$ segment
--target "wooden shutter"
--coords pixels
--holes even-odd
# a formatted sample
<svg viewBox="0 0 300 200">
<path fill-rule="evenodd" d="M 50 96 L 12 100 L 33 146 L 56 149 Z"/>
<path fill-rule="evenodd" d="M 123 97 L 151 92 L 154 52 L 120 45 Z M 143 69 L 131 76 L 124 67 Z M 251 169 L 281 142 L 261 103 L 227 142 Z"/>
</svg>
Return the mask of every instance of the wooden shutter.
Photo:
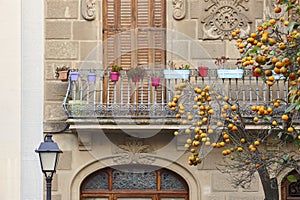
<svg viewBox="0 0 300 200">
<path fill-rule="evenodd" d="M 151 67 L 160 67 L 165 65 L 165 29 L 166 25 L 165 18 L 165 0 L 103 0 L 103 29 L 104 51 L 104 63 L 105 67 L 110 67 L 115 64 L 120 65 L 124 68 L 130 68 L 139 65 L 147 65 Z"/>
<path fill-rule="evenodd" d="M 165 0 L 104 0 L 103 3 L 103 54 L 104 68 L 111 68 L 112 65 L 117 65 L 122 66 L 124 70 L 134 67 L 138 65 L 142 65 L 148 68 L 164 68 L 166 62 L 165 57 L 166 57 L 165 50 L 166 43 L 165 30 L 166 25 L 165 14 Z M 132 93 L 134 92 L 128 90 L 132 85 L 125 76 L 122 80 L 122 84 L 118 83 L 116 87 L 113 83 L 108 80 L 104 80 L 104 87 L 109 89 L 109 93 L 104 94 L 104 102 L 114 103 L 117 100 L 111 98 L 115 88 L 119 91 L 117 103 L 121 101 L 124 103 L 128 102 L 132 102 Z M 137 101 L 146 103 L 149 95 L 142 95 L 138 92 L 136 95 Z M 148 85 L 140 85 L 137 91 L 147 89 Z"/>
</svg>

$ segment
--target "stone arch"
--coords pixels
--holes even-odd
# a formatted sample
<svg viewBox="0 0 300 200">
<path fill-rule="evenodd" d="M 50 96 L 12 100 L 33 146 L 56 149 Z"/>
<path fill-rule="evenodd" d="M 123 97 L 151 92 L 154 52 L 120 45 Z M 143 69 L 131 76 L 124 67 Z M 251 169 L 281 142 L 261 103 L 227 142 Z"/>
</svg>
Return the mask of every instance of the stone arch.
<svg viewBox="0 0 300 200">
<path fill-rule="evenodd" d="M 69 199 L 75 200 L 79 200 L 80 194 L 80 188 L 81 184 L 88 176 L 94 172 L 104 168 L 109 167 L 115 166 L 115 163 L 113 163 L 113 158 L 115 157 L 107 157 L 109 158 L 104 158 L 99 160 L 95 160 L 83 166 L 76 172 L 72 178 L 70 186 L 70 194 Z M 200 182 L 193 174 L 188 168 L 186 168 L 180 164 L 167 159 L 166 158 L 156 157 L 157 162 L 152 166 L 162 166 L 167 169 L 174 172 L 183 178 L 186 182 L 188 186 L 189 190 L 189 198 L 190 200 L 195 199 L 200 199 L 201 195 L 200 186 Z"/>
<path fill-rule="evenodd" d="M 286 199 L 287 195 L 287 191 L 286 188 L 288 184 L 286 178 L 288 175 L 292 174 L 294 175 L 299 173 L 295 170 L 297 169 L 292 168 L 288 168 L 286 169 L 282 172 L 280 174 L 277 179 L 279 183 L 279 195 L 282 200 L 286 200 L 287 198 Z M 299 174 L 297 178 L 298 180 L 299 183 L 300 178 Z M 300 197 L 296 198 L 299 199 L 300 199 Z"/>
</svg>

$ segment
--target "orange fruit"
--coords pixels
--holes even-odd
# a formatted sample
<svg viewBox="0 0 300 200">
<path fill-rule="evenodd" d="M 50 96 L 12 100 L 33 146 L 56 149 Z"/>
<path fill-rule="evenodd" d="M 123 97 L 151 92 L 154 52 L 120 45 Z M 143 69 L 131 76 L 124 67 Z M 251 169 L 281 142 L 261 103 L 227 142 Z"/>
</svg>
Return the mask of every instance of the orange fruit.
<svg viewBox="0 0 300 200">
<path fill-rule="evenodd" d="M 255 141 L 254 144 L 255 146 L 259 146 L 260 144 L 260 142 L 259 141 Z"/>
<path fill-rule="evenodd" d="M 271 76 L 272 75 L 272 71 L 270 70 L 265 70 L 265 76 Z"/>
<path fill-rule="evenodd" d="M 287 121 L 289 119 L 288 115 L 282 115 L 282 120 Z"/>
<path fill-rule="evenodd" d="M 291 133 L 294 131 L 294 128 L 292 127 L 290 127 L 286 130 Z"/>
<path fill-rule="evenodd" d="M 241 143 L 245 143 L 247 141 L 243 138 L 241 138 Z"/>
<path fill-rule="evenodd" d="M 276 13 L 280 13 L 281 12 L 281 8 L 280 7 L 276 7 L 275 9 L 274 7 L 274 12 Z"/>
<path fill-rule="evenodd" d="M 231 110 L 235 111 L 237 109 L 236 105 L 232 105 L 231 108 Z"/>
<path fill-rule="evenodd" d="M 276 23 L 276 20 L 274 19 L 270 19 L 269 22 L 272 26 L 273 25 Z"/>
</svg>

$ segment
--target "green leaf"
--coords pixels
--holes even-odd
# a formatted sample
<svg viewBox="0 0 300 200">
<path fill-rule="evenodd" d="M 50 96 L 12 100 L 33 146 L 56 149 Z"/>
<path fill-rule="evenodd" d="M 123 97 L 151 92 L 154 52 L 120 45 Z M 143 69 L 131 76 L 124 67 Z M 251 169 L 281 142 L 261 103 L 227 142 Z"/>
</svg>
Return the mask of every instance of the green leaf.
<svg viewBox="0 0 300 200">
<path fill-rule="evenodd" d="M 300 104 L 296 106 L 295 109 L 295 110 L 300 111 Z"/>
<path fill-rule="evenodd" d="M 298 105 L 294 103 L 290 105 L 285 111 L 285 113 L 288 113 L 292 110 Z"/>
<path fill-rule="evenodd" d="M 269 116 L 265 116 L 264 119 L 266 122 L 271 122 L 273 118 Z"/>
<path fill-rule="evenodd" d="M 277 136 L 281 139 L 282 135 L 283 137 L 283 132 L 279 132 Z"/>
<path fill-rule="evenodd" d="M 289 154 L 285 154 L 281 157 L 286 161 L 289 159 Z"/>
<path fill-rule="evenodd" d="M 297 178 L 293 175 L 288 175 L 287 178 L 288 181 L 291 182 L 297 182 Z"/>
<path fill-rule="evenodd" d="M 295 24 L 297 24 L 297 22 L 293 21 L 294 22 L 290 22 L 287 28 L 287 31 L 290 32 L 294 29 Z"/>
</svg>

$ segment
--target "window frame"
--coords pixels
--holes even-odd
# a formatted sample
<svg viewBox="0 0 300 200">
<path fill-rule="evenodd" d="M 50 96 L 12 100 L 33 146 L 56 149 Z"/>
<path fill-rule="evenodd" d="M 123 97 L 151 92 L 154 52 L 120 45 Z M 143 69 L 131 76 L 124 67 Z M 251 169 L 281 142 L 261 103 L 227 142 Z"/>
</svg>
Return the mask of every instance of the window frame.
<svg viewBox="0 0 300 200">
<path fill-rule="evenodd" d="M 176 173 L 170 170 L 164 168 L 155 170 L 156 174 L 156 190 L 114 190 L 112 186 L 113 184 L 113 174 L 114 168 L 108 167 L 97 171 L 91 174 L 84 179 L 80 187 L 80 200 L 84 200 L 86 198 L 94 198 L 101 197 L 108 198 L 108 200 L 115 200 L 119 197 L 125 197 L 123 198 L 130 197 L 134 198 L 137 197 L 150 197 L 154 200 L 158 200 L 162 198 L 184 198 L 185 200 L 189 200 L 189 191 L 188 186 L 185 180 L 180 176 Z M 88 182 L 100 173 L 108 173 L 108 190 L 83 190 L 88 183 Z M 162 180 L 161 179 L 161 175 L 164 173 L 168 173 L 175 177 L 184 187 L 184 190 L 162 190 L 161 187 Z"/>
</svg>

